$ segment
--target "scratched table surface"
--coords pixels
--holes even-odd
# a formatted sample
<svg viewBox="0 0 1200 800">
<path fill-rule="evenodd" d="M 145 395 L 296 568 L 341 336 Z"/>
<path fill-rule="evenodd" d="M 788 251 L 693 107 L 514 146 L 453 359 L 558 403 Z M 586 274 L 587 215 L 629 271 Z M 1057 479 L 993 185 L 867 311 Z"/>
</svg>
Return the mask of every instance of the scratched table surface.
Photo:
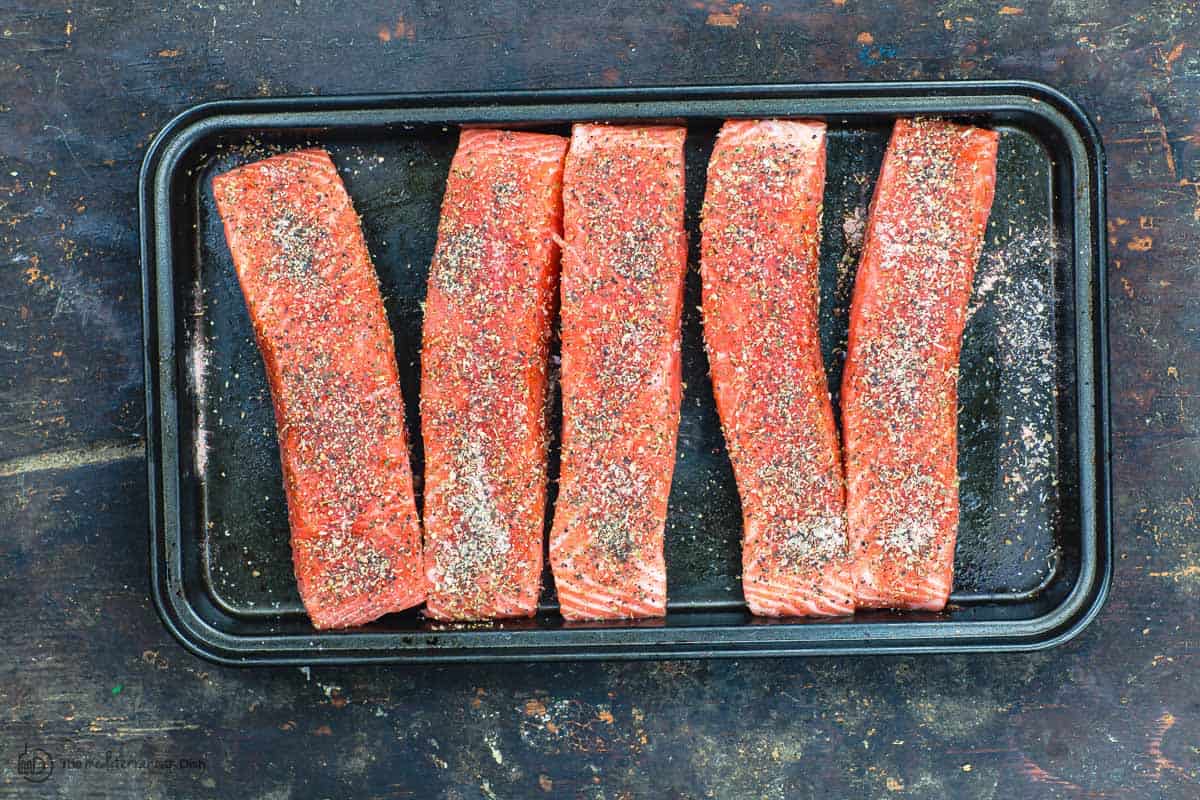
<svg viewBox="0 0 1200 800">
<path fill-rule="evenodd" d="M 566 5 L 546 2 L 364 2 L 349 10 L 334 0 L 83 3 L 0 1 L 0 624 L 0 795 L 19 797 L 604 797 L 1195 798 L 1200 792 L 1200 532 L 1196 504 L 1200 472 L 1200 267 L 1200 15 L 1194 2 L 891 2 L 651 3 L 614 0 Z M 1116 567 L 1112 596 L 1099 619 L 1075 641 L 1052 651 L 1019 655 L 391 668 L 232 669 L 205 663 L 183 650 L 162 627 L 149 600 L 136 181 L 144 148 L 161 125 L 194 102 L 237 96 L 746 82 L 1030 77 L 1060 87 L 1086 107 L 1100 126 L 1109 159 Z"/>
</svg>

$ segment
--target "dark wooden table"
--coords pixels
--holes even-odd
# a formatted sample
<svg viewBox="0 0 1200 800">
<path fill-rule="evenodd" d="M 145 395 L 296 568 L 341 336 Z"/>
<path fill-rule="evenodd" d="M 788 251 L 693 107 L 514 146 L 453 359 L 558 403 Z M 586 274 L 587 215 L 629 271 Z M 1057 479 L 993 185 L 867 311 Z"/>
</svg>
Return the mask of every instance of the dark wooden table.
<svg viewBox="0 0 1200 800">
<path fill-rule="evenodd" d="M 662 3 L 598 0 L 567 14 L 557 2 L 343 3 L 326 0 L 81 4 L 8 0 L 0 13 L 0 622 L 0 795 L 26 797 L 693 797 L 1196 797 L 1200 791 L 1200 524 L 1197 520 L 1200 395 L 1200 19 L 1195 2 L 970 2 Z M 1111 601 L 1080 639 L 1053 651 L 1029 655 L 432 668 L 229 669 L 197 660 L 169 638 L 150 604 L 147 582 L 144 420 L 135 187 L 144 147 L 162 123 L 196 101 L 246 95 L 745 82 L 1005 77 L 1038 79 L 1060 87 L 1090 110 L 1102 131 L 1109 158 L 1111 321 L 1117 562 Z M 42 784 L 19 777 L 18 764 L 53 755 L 57 770 Z"/>
</svg>

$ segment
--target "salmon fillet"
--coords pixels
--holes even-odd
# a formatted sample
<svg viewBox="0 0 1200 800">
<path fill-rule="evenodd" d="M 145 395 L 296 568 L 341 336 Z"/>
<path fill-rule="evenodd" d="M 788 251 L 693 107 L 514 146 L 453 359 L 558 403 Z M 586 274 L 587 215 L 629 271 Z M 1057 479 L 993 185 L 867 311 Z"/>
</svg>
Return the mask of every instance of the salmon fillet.
<svg viewBox="0 0 1200 800">
<path fill-rule="evenodd" d="M 973 279 L 994 194 L 998 133 L 931 119 L 897 120 L 874 194 L 851 309 L 848 350 L 842 393 L 849 533 L 855 558 L 853 569 L 857 607 L 942 610 L 951 590 L 958 517 L 957 443 L 957 379 L 960 348 Z"/>
<path fill-rule="evenodd" d="M 709 165 L 702 223 L 702 276 L 704 331 L 716 402 L 743 506 L 743 590 L 752 614 L 768 616 L 832 616 L 852 614 L 854 605 L 846 536 L 843 476 L 837 434 L 820 347 L 818 327 L 820 222 L 825 173 L 825 124 L 818 122 L 780 120 L 728 120 L 719 132 Z"/>
<path fill-rule="evenodd" d="M 536 612 L 542 567 L 547 445 L 546 414 L 548 351 L 557 289 L 562 213 L 562 169 L 568 141 L 565 137 L 533 133 L 467 129 L 461 133 L 444 194 L 437 246 L 430 272 L 423 327 L 421 405 L 425 463 L 425 564 L 430 590 L 425 614 L 440 620 L 474 620 L 528 616 Z"/>
<path fill-rule="evenodd" d="M 684 229 L 684 128 L 575 125 L 564 173 L 564 247 L 562 274 L 562 365 L 563 439 L 560 485 L 549 549 L 562 615 L 569 620 L 655 617 L 665 614 L 666 584 L 663 538 L 674 463 L 681 394 L 680 327 L 687 256 Z"/>
<path fill-rule="evenodd" d="M 216 176 L 213 180 L 215 198 L 267 374 L 274 407 L 288 509 L 295 571 L 302 601 L 315 627 L 321 629 L 355 626 L 423 602 L 425 594 L 421 554 L 421 535 L 415 507 L 401 393 L 392 339 L 371 259 L 350 199 L 328 154 L 318 148 L 281 154 Z"/>
</svg>

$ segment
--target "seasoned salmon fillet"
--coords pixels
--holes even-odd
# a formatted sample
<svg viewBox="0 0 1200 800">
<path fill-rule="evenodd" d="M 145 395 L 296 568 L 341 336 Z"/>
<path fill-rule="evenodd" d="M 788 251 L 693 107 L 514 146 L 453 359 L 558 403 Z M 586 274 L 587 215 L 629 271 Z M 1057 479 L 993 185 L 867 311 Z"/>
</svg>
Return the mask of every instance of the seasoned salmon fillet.
<svg viewBox="0 0 1200 800">
<path fill-rule="evenodd" d="M 959 354 L 971 288 L 994 193 L 998 136 L 995 132 L 933 119 L 897 120 L 875 190 L 853 296 L 842 395 L 849 537 L 855 557 L 853 572 L 857 607 L 941 610 L 951 590 L 958 517 L 957 442 L 957 381 Z"/>
<path fill-rule="evenodd" d="M 854 606 L 847 545 L 842 464 L 818 334 L 820 225 L 825 173 L 825 125 L 819 122 L 784 120 L 728 120 L 721 129 L 710 160 L 702 223 L 702 276 L 704 332 L 717 406 L 743 507 L 742 582 L 747 603 L 754 614 L 769 616 L 832 616 L 852 614 Z"/>
<path fill-rule="evenodd" d="M 425 462 L 425 559 L 429 588 L 426 615 L 443 620 L 474 620 L 530 616 L 536 612 L 542 571 L 547 455 L 546 415 L 548 351 L 557 291 L 563 161 L 569 140 L 564 137 L 534 133 L 463 129 L 448 178 L 425 306 L 422 353 L 421 409 Z"/>
<path fill-rule="evenodd" d="M 373 265 L 350 199 L 327 152 L 310 148 L 275 156 L 214 177 L 214 194 L 264 364 L 274 406 L 298 591 L 315 628 L 352 627 L 421 603 L 425 597 L 420 530 L 415 508 L 402 400 L 393 342 Z"/>
<path fill-rule="evenodd" d="M 561 472 L 549 553 L 562 614 L 567 620 L 655 617 L 666 613 L 666 580 L 663 540 L 675 455 L 681 394 L 680 327 L 687 256 L 684 229 L 684 128 L 674 127 L 628 127 L 582 124 L 574 127 L 564 174 L 564 246 L 561 289 L 563 435 Z"/>
</svg>

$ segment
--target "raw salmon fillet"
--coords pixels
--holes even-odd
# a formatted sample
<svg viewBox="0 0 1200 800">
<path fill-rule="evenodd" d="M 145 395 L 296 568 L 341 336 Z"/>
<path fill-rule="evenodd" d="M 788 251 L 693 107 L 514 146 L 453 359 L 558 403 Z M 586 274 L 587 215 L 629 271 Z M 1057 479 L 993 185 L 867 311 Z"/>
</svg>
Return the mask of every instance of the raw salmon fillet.
<svg viewBox="0 0 1200 800">
<path fill-rule="evenodd" d="M 718 135 L 709 166 L 702 224 L 702 276 L 704 328 L 715 398 L 743 506 L 743 590 L 752 613 L 767 616 L 832 616 L 852 614 L 854 605 L 846 536 L 843 475 L 837 434 L 820 347 L 818 327 L 820 222 L 825 173 L 825 125 L 819 122 L 780 120 L 726 121 Z"/>
<path fill-rule="evenodd" d="M 392 339 L 371 259 L 350 199 L 328 154 L 318 148 L 281 154 L 214 177 L 213 189 L 239 280 L 264 362 L 274 406 L 299 594 L 315 628 L 353 627 L 421 603 L 425 596 L 419 524 L 415 508 L 401 393 Z"/>
<path fill-rule="evenodd" d="M 873 198 L 851 309 L 848 350 L 842 393 L 849 533 L 855 557 L 853 569 L 857 607 L 941 610 L 951 590 L 958 512 L 957 447 L 957 379 L 960 348 L 972 283 L 994 194 L 998 137 L 996 132 L 931 119 L 901 120 L 895 124 Z"/>
<path fill-rule="evenodd" d="M 561 291 L 563 434 L 561 476 L 549 551 L 562 615 L 568 620 L 655 617 L 665 614 L 666 580 L 663 544 L 668 498 L 673 473 L 681 394 L 680 329 L 685 271 L 683 128 L 575 125 L 564 172 L 564 246 Z"/>
<path fill-rule="evenodd" d="M 425 562 L 429 588 L 426 615 L 443 620 L 473 620 L 530 616 L 536 612 L 542 567 L 547 445 L 546 414 L 548 352 L 558 279 L 563 161 L 569 141 L 564 137 L 534 133 L 464 129 L 452 163 L 443 202 L 438 241 L 430 272 L 423 331 L 421 407 L 425 462 Z"/>
</svg>

